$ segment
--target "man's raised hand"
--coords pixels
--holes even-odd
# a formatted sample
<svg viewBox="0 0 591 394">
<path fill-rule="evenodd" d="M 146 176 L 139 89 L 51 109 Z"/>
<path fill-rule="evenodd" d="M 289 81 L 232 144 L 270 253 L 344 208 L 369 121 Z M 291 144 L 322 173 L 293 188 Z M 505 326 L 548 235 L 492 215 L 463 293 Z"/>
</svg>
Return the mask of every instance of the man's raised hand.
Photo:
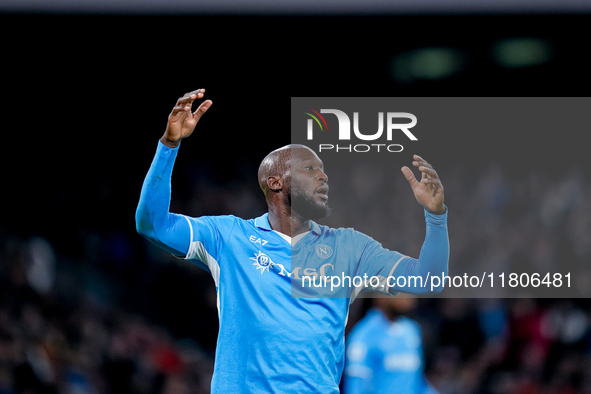
<svg viewBox="0 0 591 394">
<path fill-rule="evenodd" d="M 169 116 L 167 128 L 161 139 L 163 144 L 171 148 L 175 148 L 179 146 L 181 140 L 190 136 L 193 132 L 197 123 L 202 115 L 207 111 L 212 104 L 212 100 L 206 100 L 199 106 L 195 112 L 191 112 L 193 101 L 202 98 L 206 89 L 198 89 L 191 92 L 187 93 L 182 97 L 178 99 L 176 104 Z"/>
<path fill-rule="evenodd" d="M 441 214 L 445 213 L 444 198 L 444 189 L 439 178 L 437 173 L 430 164 L 418 155 L 414 155 L 412 164 L 420 170 L 421 174 L 421 178 L 420 183 L 415 177 L 412 171 L 406 166 L 401 169 L 404 175 L 411 187 L 418 202 L 427 209 L 428 213 Z"/>
</svg>

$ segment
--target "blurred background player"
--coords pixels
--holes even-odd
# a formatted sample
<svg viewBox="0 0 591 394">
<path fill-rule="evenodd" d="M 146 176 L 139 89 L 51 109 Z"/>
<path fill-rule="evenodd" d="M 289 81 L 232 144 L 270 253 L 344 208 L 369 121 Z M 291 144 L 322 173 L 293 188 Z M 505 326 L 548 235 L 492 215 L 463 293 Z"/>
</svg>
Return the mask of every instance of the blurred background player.
<svg viewBox="0 0 591 394">
<path fill-rule="evenodd" d="M 401 394 L 437 394 L 436 390 L 426 381 L 424 374 L 424 361 L 421 330 L 418 323 L 405 315 L 415 308 L 417 301 L 413 298 L 387 297 L 373 298 L 374 307 L 370 309 L 363 319 L 358 322 L 351 332 L 347 340 L 346 367 L 344 373 L 344 394 L 353 394 L 394 393 Z"/>
</svg>

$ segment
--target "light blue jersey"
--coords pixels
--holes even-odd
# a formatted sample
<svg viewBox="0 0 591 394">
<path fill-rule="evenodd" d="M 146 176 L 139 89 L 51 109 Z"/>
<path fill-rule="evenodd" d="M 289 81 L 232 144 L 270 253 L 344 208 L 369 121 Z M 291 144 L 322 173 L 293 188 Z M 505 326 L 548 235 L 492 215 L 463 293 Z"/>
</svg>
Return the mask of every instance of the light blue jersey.
<svg viewBox="0 0 591 394">
<path fill-rule="evenodd" d="M 414 321 L 406 317 L 401 317 L 393 322 L 388 320 L 383 313 L 376 309 L 372 309 L 355 327 L 351 332 L 347 340 L 347 358 L 344 379 L 344 388 L 345 394 L 371 394 L 386 393 L 409 394 L 438 394 L 424 379 L 424 364 L 421 333 L 419 325 Z"/>
<path fill-rule="evenodd" d="M 211 273 L 215 283 L 220 324 L 211 393 L 337 393 L 344 365 L 344 332 L 351 298 L 292 298 L 292 280 L 334 266 L 354 267 L 356 273 L 409 275 L 425 275 L 429 269 L 447 273 L 449 249 L 445 215 L 427 215 L 427 237 L 419 260 L 383 248 L 373 239 L 352 229 L 334 229 L 311 222 L 311 231 L 299 240 L 292 249 L 290 238 L 272 230 L 266 214 L 255 219 L 245 220 L 232 216 L 209 216 L 193 218 L 168 212 L 170 201 L 170 181 L 174 162 L 178 149 L 172 149 L 160 144 L 144 183 L 136 216 L 137 232 L 177 256 L 191 261 Z M 318 269 L 292 267 L 292 254 L 308 253 L 311 259 L 318 259 Z"/>
</svg>

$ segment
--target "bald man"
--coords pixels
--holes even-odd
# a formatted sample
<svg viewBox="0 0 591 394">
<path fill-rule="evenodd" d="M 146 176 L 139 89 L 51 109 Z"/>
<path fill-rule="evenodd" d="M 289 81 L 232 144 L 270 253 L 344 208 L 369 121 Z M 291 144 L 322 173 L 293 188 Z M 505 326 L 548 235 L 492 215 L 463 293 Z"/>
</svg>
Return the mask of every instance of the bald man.
<svg viewBox="0 0 591 394">
<path fill-rule="evenodd" d="M 443 203 L 443 188 L 433 167 L 417 155 L 412 163 L 423 174 L 418 182 L 408 167 L 402 169 L 418 202 L 425 208 L 427 234 L 418 260 L 386 249 L 376 241 L 352 229 L 333 229 L 314 222 L 330 214 L 328 179 L 321 160 L 313 151 L 302 145 L 289 145 L 271 152 L 261 163 L 257 176 L 268 206 L 268 213 L 254 219 L 246 220 L 232 216 L 207 216 L 195 218 L 169 212 L 172 170 L 181 140 L 190 136 L 200 118 L 213 103 L 209 100 L 204 101 L 195 112 L 190 112 L 193 102 L 204 97 L 204 89 L 198 89 L 179 98 L 169 117 L 166 131 L 159 142 L 155 157 L 144 182 L 136 214 L 137 231 L 152 242 L 178 257 L 189 260 L 211 274 L 215 283 L 220 324 L 211 393 L 312 393 L 337 394 L 344 365 L 344 332 L 350 304 L 361 290 L 368 289 L 394 295 L 401 291 L 416 293 L 440 292 L 442 287 L 404 286 L 386 281 L 391 277 L 427 279 L 432 274 L 447 275 L 449 248 L 446 220 L 447 210 Z M 347 288 L 345 293 L 324 294 L 304 291 L 293 297 L 294 282 L 302 288 L 306 277 L 327 277 L 327 269 L 334 276 L 374 276 L 379 283 L 367 283 Z"/>
</svg>

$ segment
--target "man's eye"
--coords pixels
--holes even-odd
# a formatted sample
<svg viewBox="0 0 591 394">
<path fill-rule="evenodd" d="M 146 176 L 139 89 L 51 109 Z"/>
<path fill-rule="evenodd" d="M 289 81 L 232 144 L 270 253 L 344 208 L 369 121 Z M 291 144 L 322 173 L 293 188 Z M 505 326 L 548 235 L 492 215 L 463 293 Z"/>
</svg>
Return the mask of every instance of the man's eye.
<svg viewBox="0 0 591 394">
<path fill-rule="evenodd" d="M 313 170 L 313 167 L 312 166 L 308 166 L 304 168 L 308 170 Z"/>
</svg>

